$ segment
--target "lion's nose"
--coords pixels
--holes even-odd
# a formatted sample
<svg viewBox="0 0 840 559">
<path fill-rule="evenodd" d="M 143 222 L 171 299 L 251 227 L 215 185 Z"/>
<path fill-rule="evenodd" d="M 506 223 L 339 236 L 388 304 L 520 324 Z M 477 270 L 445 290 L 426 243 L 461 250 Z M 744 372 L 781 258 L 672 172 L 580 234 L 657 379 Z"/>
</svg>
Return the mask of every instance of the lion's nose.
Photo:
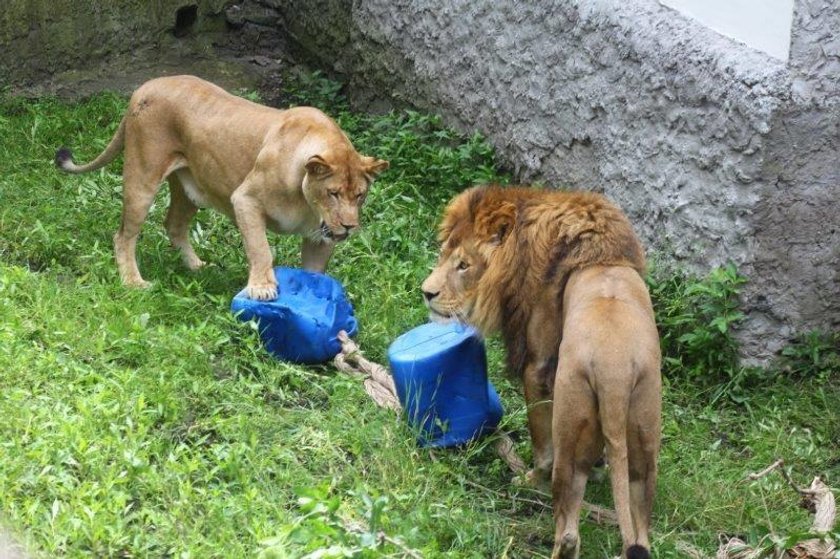
<svg viewBox="0 0 840 559">
<path fill-rule="evenodd" d="M 423 296 L 426 301 L 429 302 L 439 295 L 439 291 L 435 292 L 431 292 L 429 291 L 423 290 Z"/>
<path fill-rule="evenodd" d="M 358 225 L 354 224 L 347 224 L 343 222 L 340 222 L 340 225 L 345 228 L 345 231 L 349 233 L 352 230 Z"/>
</svg>

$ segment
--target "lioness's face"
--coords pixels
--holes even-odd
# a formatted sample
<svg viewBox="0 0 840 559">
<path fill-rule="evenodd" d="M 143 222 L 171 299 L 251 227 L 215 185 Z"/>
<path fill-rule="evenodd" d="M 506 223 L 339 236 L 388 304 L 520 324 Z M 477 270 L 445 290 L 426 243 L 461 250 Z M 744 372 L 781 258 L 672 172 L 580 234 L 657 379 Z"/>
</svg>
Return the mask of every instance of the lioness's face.
<svg viewBox="0 0 840 559">
<path fill-rule="evenodd" d="M 478 285 L 487 267 L 487 263 L 472 242 L 467 241 L 456 246 L 444 246 L 435 267 L 422 285 L 423 297 L 433 319 L 445 319 L 454 318 L 468 323 L 476 298 Z"/>
<path fill-rule="evenodd" d="M 360 210 L 366 198 L 368 190 L 376 175 L 388 167 L 388 162 L 352 153 L 341 157 L 330 157 L 326 154 L 311 156 L 306 165 L 306 176 L 303 183 L 303 193 L 310 206 L 315 209 L 320 217 L 319 233 L 323 239 L 331 241 L 340 241 L 345 239 L 360 226 Z"/>
</svg>

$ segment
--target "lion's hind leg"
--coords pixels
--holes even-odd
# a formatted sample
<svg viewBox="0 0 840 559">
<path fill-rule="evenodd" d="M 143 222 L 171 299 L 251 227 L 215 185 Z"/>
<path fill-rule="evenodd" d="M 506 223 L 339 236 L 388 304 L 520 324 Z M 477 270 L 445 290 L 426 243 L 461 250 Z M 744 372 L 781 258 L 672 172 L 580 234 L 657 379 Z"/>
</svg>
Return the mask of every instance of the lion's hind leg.
<svg viewBox="0 0 840 559">
<path fill-rule="evenodd" d="M 187 268 L 194 271 L 206 265 L 195 253 L 189 238 L 189 232 L 190 222 L 199 209 L 190 199 L 185 190 L 182 179 L 193 180 L 186 168 L 172 173 L 167 177 L 170 189 L 170 203 L 165 220 L 165 227 L 172 246 L 179 250 L 182 260 Z"/>
<path fill-rule="evenodd" d="M 650 550 L 649 534 L 657 476 L 657 459 L 660 445 L 661 431 L 660 401 L 658 397 L 659 385 L 658 370 L 656 375 L 651 374 L 644 378 L 636 388 L 637 392 L 649 395 L 658 395 L 643 402 L 632 402 L 628 418 L 628 465 L 631 514 L 636 535 L 636 545 L 641 548 L 636 550 L 636 557 L 646 557 L 642 550 Z"/>
<path fill-rule="evenodd" d="M 561 359 L 554 388 L 553 421 L 554 462 L 552 474 L 552 489 L 554 505 L 555 541 L 552 557 L 556 559 L 577 559 L 580 547 L 579 518 L 586 484 L 593 465 L 601 457 L 603 446 L 596 399 L 582 369 L 573 367 L 564 368 L 561 348 Z"/>
</svg>

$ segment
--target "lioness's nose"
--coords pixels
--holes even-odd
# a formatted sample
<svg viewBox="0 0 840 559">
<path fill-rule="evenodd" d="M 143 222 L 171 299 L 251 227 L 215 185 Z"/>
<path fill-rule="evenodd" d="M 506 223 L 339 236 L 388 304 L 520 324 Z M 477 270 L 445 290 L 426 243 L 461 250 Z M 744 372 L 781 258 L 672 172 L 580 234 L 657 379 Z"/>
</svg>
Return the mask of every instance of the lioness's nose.
<svg viewBox="0 0 840 559">
<path fill-rule="evenodd" d="M 435 292 L 432 292 L 424 290 L 422 291 L 424 299 L 428 302 L 429 302 L 433 299 L 438 296 L 440 292 L 439 291 Z"/>
<path fill-rule="evenodd" d="M 344 227 L 347 232 L 348 232 L 357 227 L 357 224 L 346 224 L 342 222 L 340 222 L 340 225 Z"/>
</svg>

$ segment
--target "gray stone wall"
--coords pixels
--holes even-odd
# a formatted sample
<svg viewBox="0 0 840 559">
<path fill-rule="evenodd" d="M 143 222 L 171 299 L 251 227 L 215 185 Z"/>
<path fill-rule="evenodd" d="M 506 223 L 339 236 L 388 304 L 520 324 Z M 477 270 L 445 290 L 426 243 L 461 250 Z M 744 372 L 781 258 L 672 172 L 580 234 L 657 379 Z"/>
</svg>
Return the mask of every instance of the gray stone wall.
<svg viewBox="0 0 840 559">
<path fill-rule="evenodd" d="M 96 2 L 89 0 L 5 0 L 0 12 L 0 64 L 4 77 L 12 77 L 17 84 L 38 80 L 70 68 L 82 67 L 92 61 L 122 53 L 128 53 L 152 46 L 171 46 L 176 42 L 174 34 L 178 8 L 186 8 L 191 5 L 201 9 L 202 16 L 219 12 L 224 0 L 160 0 L 153 2 L 142 0 L 123 0 L 119 2 Z M 197 18 L 190 27 L 200 28 L 212 25 L 209 17 Z"/>
<path fill-rule="evenodd" d="M 262 40 L 259 33 L 245 28 L 246 22 L 276 23 L 277 13 L 269 7 L 257 6 L 247 10 L 231 4 L 230 0 L 137 0 L 103 1 L 91 0 L 6 0 L 0 4 L 0 87 L 10 87 L 17 93 L 28 95 L 55 94 L 65 97 L 79 97 L 107 89 L 128 93 L 148 79 L 166 74 L 189 73 L 201 75 L 227 87 L 253 87 L 261 78 L 254 54 L 261 50 L 283 51 L 276 28 L 272 28 L 271 41 Z"/>
<path fill-rule="evenodd" d="M 715 33 L 652 0 L 584 0 L 523 3 L 509 0 L 319 0 L 302 4 L 288 0 L 272 0 L 282 15 L 283 29 L 308 59 L 343 75 L 357 101 L 375 107 L 383 97 L 439 113 L 462 130 L 484 132 L 519 180 L 605 192 L 628 212 L 648 246 L 700 273 L 731 260 L 751 279 L 743 298 L 749 316 L 742 333 L 747 360 L 764 361 L 798 330 L 837 328 L 840 315 L 840 284 L 838 280 L 838 136 L 837 91 L 839 10 L 827 0 L 802 0 L 797 6 L 791 66 Z"/>
<path fill-rule="evenodd" d="M 784 104 L 775 111 L 765 143 L 763 168 L 757 183 L 759 195 L 752 220 L 754 224 L 751 251 L 748 255 L 752 277 L 758 282 L 748 294 L 752 333 L 775 341 L 789 336 L 796 330 L 815 328 L 837 330 L 840 326 L 840 3 L 824 0 L 796 0 L 789 72 L 791 83 L 790 93 Z"/>
</svg>

